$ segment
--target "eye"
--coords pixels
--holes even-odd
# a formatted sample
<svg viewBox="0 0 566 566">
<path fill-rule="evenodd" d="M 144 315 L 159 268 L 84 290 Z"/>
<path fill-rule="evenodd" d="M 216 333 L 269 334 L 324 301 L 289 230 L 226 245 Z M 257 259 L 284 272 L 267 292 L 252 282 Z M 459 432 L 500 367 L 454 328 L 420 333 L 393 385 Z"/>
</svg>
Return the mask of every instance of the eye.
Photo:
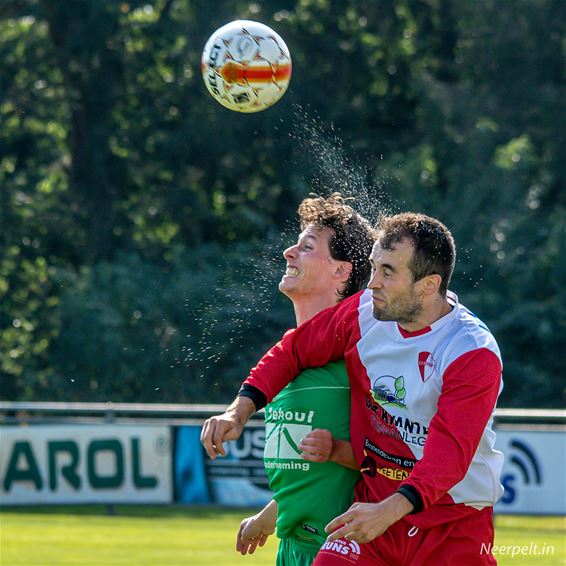
<svg viewBox="0 0 566 566">
<path fill-rule="evenodd" d="M 392 276 L 392 272 L 388 269 L 384 269 L 383 272 L 384 277 L 390 277 Z"/>
<path fill-rule="evenodd" d="M 306 242 L 303 246 L 303 249 L 309 251 L 314 249 L 312 245 L 307 243 Z"/>
</svg>

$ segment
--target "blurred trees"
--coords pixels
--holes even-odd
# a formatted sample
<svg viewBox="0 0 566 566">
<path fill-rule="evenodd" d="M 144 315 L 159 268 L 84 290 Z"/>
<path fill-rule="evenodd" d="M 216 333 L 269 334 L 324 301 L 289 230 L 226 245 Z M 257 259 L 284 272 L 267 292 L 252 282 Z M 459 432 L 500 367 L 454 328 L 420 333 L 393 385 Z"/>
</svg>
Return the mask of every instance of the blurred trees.
<svg viewBox="0 0 566 566">
<path fill-rule="evenodd" d="M 453 288 L 492 328 L 504 352 L 506 386 L 503 403 L 508 406 L 559 406 L 564 393 L 560 352 L 566 342 L 566 224 L 564 90 L 565 9 L 562 0 L 535 0 L 460 2 L 453 0 L 267 0 L 262 2 L 186 0 L 6 0 L 0 7 L 0 384 L 4 399 L 211 402 L 229 401 L 250 366 L 293 322 L 292 310 L 275 289 L 284 265 L 279 255 L 293 235 L 295 206 L 310 191 L 338 190 L 358 197 L 358 208 L 374 220 L 379 209 L 424 211 L 445 221 L 455 234 L 460 252 Z M 211 31 L 235 18 L 256 19 L 274 27 L 285 39 L 293 55 L 294 75 L 289 93 L 272 110 L 244 116 L 222 108 L 207 95 L 200 74 L 200 52 Z"/>
</svg>

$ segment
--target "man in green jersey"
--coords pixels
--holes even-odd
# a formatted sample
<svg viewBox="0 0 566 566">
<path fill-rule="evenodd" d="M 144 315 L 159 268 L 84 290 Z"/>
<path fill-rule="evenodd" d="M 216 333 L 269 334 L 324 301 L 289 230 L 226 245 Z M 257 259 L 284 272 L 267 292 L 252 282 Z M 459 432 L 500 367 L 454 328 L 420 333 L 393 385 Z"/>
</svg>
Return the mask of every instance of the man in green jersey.
<svg viewBox="0 0 566 566">
<path fill-rule="evenodd" d="M 252 553 L 277 529 L 277 536 L 281 539 L 276 566 L 309 566 L 326 538 L 324 526 L 351 505 L 354 485 L 360 477 L 349 442 L 350 412 L 350 389 L 344 361 L 338 361 L 323 367 L 304 371 L 279 394 L 266 409 L 266 440 L 264 460 L 274 499 L 257 514 L 242 521 L 237 537 L 237 550 L 243 554 Z M 302 231 L 297 243 L 284 251 L 287 267 L 278 289 L 293 301 L 298 326 L 326 308 L 359 291 L 365 284 L 370 272 L 368 259 L 374 240 L 373 231 L 369 223 L 349 206 L 337 192 L 327 198 L 307 198 L 300 204 L 298 212 Z"/>
</svg>

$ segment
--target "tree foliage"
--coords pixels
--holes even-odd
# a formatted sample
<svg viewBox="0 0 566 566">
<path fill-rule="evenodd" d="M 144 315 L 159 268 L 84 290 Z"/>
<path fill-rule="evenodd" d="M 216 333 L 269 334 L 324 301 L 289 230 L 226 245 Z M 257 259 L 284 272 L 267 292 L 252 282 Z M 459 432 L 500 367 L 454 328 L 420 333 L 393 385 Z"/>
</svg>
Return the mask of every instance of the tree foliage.
<svg viewBox="0 0 566 566">
<path fill-rule="evenodd" d="M 502 347 L 505 365 L 504 403 L 509 406 L 559 406 L 564 393 L 560 352 L 566 340 L 566 230 L 564 87 L 565 12 L 563 0 L 533 0 L 462 2 L 455 0 L 284 0 L 211 2 L 203 0 L 8 0 L 0 6 L 0 290 L 0 378 L 3 399 L 226 402 L 261 353 L 293 324 L 292 309 L 277 293 L 276 284 L 284 265 L 279 256 L 294 231 L 295 206 L 307 193 L 337 190 L 357 198 L 358 208 L 373 220 L 381 210 L 419 210 L 441 218 L 453 231 L 460 251 L 453 288 L 492 328 Z M 294 68 L 291 89 L 274 108 L 254 115 L 238 115 L 219 106 L 207 95 L 199 73 L 201 49 L 212 30 L 235 18 L 259 20 L 277 29 L 291 49 Z"/>
</svg>

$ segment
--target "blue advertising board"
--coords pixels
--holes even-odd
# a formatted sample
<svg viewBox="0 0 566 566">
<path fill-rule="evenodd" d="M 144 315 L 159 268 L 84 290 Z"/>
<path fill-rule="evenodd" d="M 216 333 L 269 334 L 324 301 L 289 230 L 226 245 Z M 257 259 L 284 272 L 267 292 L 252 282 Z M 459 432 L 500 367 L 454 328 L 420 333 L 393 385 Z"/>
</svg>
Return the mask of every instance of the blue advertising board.
<svg viewBox="0 0 566 566">
<path fill-rule="evenodd" d="M 176 500 L 181 503 L 215 503 L 230 506 L 262 506 L 272 499 L 267 477 L 263 465 L 263 454 L 265 435 L 263 427 L 247 427 L 237 441 L 232 441 L 225 444 L 227 455 L 210 461 L 200 443 L 200 426 L 187 425 L 178 428 L 176 436 L 176 455 L 174 465 L 174 480 Z"/>
</svg>

